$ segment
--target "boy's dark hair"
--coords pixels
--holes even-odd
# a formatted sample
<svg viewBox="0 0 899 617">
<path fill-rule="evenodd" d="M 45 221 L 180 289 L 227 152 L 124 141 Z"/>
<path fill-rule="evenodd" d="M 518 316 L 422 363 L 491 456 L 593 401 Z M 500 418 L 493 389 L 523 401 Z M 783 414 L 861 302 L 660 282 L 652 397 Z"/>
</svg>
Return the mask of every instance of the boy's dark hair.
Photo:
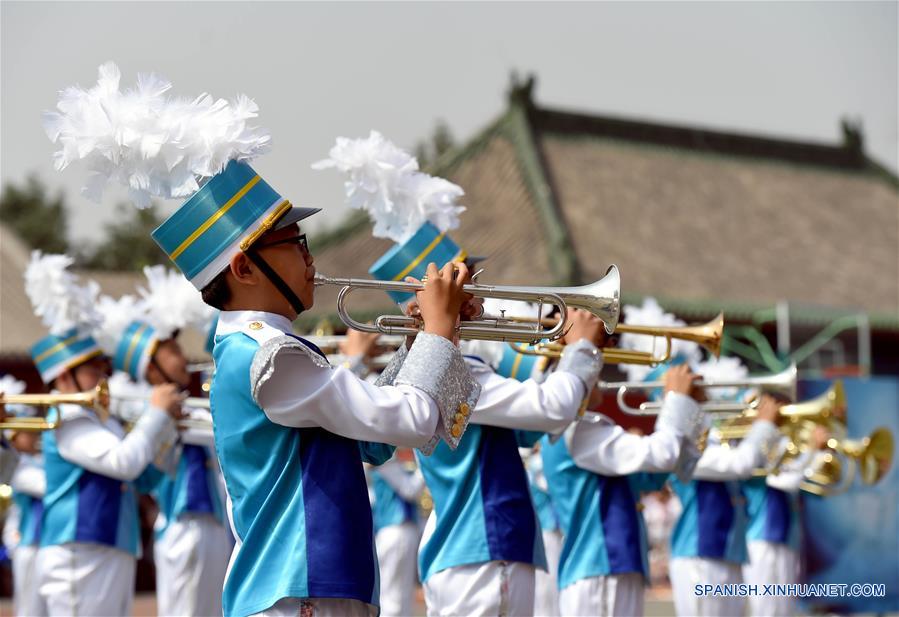
<svg viewBox="0 0 899 617">
<path fill-rule="evenodd" d="M 224 306 L 230 301 L 231 297 L 230 290 L 227 283 L 227 276 L 228 270 L 227 268 L 220 273 L 206 286 L 201 291 L 202 298 L 205 303 L 219 310 L 225 310 Z"/>
</svg>

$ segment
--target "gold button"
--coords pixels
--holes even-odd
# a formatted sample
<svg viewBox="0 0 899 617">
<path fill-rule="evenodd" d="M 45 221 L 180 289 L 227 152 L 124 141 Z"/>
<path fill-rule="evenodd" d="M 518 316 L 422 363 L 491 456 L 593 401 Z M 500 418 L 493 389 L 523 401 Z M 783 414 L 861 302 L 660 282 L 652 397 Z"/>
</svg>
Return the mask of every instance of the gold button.
<svg viewBox="0 0 899 617">
<path fill-rule="evenodd" d="M 460 404 L 459 409 L 459 413 L 460 413 L 464 416 L 468 416 L 470 412 L 470 408 L 468 404 L 464 402 Z"/>
<path fill-rule="evenodd" d="M 254 321 L 249 324 L 249 328 L 252 330 L 259 330 L 263 328 L 263 324 L 262 323 L 257 321 Z"/>
<path fill-rule="evenodd" d="M 459 438 L 462 434 L 462 430 L 461 425 L 457 424 L 454 424 L 451 429 L 451 433 L 455 438 Z"/>
<path fill-rule="evenodd" d="M 641 503 L 643 502 L 639 502 L 636 504 L 636 508 L 638 512 L 642 512 L 645 508 L 645 504 Z"/>
<path fill-rule="evenodd" d="M 465 417 L 461 412 L 460 413 L 456 413 L 454 417 L 454 421 L 457 423 L 461 423 L 464 421 Z"/>
</svg>

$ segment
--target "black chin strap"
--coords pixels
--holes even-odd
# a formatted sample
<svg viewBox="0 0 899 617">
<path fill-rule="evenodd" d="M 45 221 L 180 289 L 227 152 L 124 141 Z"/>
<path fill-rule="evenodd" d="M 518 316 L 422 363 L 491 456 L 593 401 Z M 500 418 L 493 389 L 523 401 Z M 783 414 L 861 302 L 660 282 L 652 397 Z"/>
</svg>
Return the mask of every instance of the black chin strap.
<svg viewBox="0 0 899 617">
<path fill-rule="evenodd" d="M 304 311 L 305 307 L 301 301 L 287 284 L 267 263 L 260 254 L 251 248 L 245 252 L 248 257 L 266 276 L 275 286 L 289 303 L 298 315 Z"/>
</svg>

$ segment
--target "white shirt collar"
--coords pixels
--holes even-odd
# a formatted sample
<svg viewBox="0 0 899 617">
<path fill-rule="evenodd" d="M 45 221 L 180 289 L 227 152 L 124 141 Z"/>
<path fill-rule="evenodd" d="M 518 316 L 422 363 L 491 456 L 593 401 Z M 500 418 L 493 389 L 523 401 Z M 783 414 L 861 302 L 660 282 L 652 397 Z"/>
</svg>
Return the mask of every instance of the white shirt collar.
<svg viewBox="0 0 899 617">
<path fill-rule="evenodd" d="M 240 331 L 250 322 L 258 321 L 290 335 L 293 331 L 291 321 L 282 315 L 268 312 L 258 311 L 222 311 L 219 316 L 216 332 L 216 336 L 222 336 Z"/>
</svg>

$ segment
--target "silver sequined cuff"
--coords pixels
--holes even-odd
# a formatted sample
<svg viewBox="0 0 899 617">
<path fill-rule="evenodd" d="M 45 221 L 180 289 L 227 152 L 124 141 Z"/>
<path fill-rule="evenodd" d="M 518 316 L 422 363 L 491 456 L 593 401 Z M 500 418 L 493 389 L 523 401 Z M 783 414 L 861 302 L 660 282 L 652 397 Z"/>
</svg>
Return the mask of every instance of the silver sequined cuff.
<svg viewBox="0 0 899 617">
<path fill-rule="evenodd" d="M 405 344 L 401 344 L 387 365 L 378 377 L 375 383 L 378 386 L 393 385 L 394 382 L 408 354 L 408 351 Z"/>
<path fill-rule="evenodd" d="M 273 338 L 262 344 L 256 352 L 250 370 L 250 383 L 253 399 L 258 402 L 258 396 L 259 388 L 274 374 L 274 360 L 277 354 L 283 349 L 288 348 L 299 351 L 309 357 L 315 365 L 324 368 L 330 368 L 331 366 L 327 359 L 323 357 L 291 336 L 284 335 Z"/>
<path fill-rule="evenodd" d="M 467 426 L 480 394 L 480 385 L 472 376 L 458 348 L 445 338 L 427 333 L 419 333 L 394 381 L 395 385 L 410 385 L 423 391 L 432 397 L 437 404 L 441 417 L 436 434 L 445 441 L 452 450 L 456 448 Z M 429 452 L 427 447 L 421 449 L 425 453 Z M 428 443 L 432 450 L 435 443 Z"/>
<path fill-rule="evenodd" d="M 566 346 L 559 362 L 556 370 L 572 373 L 581 379 L 586 387 L 587 398 L 598 381 L 600 371 L 602 367 L 602 355 L 599 349 L 591 342 L 584 338 L 572 344 Z"/>
<path fill-rule="evenodd" d="M 695 443 L 706 428 L 706 415 L 692 398 L 684 394 L 676 392 L 667 392 L 665 397 L 663 405 L 656 422 L 656 430 L 668 430 Z"/>
<path fill-rule="evenodd" d="M 698 441 L 707 428 L 707 416 L 693 399 L 685 394 L 674 392 L 668 392 L 665 396 L 664 403 L 655 425 L 655 430 L 666 430 L 673 433 L 681 439 L 681 448 L 673 469 L 679 480 L 686 482 L 690 479 L 702 453 L 697 444 Z"/>
</svg>

